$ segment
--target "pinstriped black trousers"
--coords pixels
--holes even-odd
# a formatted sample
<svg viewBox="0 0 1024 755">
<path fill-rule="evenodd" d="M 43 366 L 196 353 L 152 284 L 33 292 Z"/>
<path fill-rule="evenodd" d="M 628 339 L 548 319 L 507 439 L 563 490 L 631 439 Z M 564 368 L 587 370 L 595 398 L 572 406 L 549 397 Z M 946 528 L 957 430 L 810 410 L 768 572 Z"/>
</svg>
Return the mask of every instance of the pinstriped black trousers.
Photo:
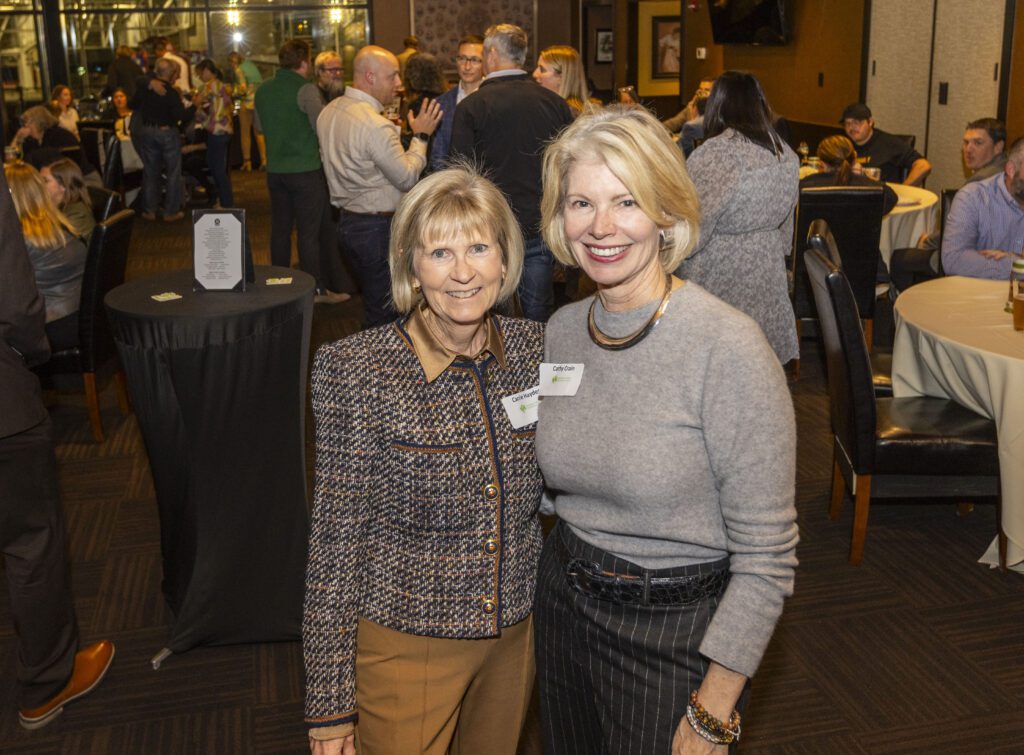
<svg viewBox="0 0 1024 755">
<path fill-rule="evenodd" d="M 697 651 L 720 598 L 710 598 L 690 606 L 650 607 L 620 604 L 588 597 L 569 584 L 559 552 L 598 564 L 602 570 L 622 574 L 641 575 L 641 567 L 583 542 L 561 521 L 549 536 L 541 554 L 534 614 L 542 733 L 546 755 L 670 755 L 673 735 L 685 712 L 690 692 L 699 687 L 709 664 Z M 691 576 L 728 568 L 727 558 L 719 562 L 667 569 L 651 573 L 660 577 Z M 562 538 L 564 550 L 555 547 L 556 538 Z"/>
</svg>

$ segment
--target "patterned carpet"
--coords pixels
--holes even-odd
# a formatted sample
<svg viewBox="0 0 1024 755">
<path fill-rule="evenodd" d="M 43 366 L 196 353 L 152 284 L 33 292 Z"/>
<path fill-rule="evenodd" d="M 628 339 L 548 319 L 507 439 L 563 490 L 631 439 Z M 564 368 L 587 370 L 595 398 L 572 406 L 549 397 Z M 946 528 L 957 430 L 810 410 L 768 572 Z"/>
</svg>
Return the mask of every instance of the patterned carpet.
<svg viewBox="0 0 1024 755">
<path fill-rule="evenodd" d="M 792 386 L 799 427 L 797 498 L 802 539 L 796 589 L 754 683 L 752 705 L 744 724 L 742 753 L 1020 753 L 1024 739 L 1024 577 L 1001 574 L 975 562 L 995 533 L 993 506 L 980 505 L 961 519 L 952 501 L 875 505 L 872 510 L 864 564 L 856 569 L 845 563 L 853 508 L 848 502 L 840 522 L 829 521 L 826 512 L 831 456 L 823 366 L 813 341 L 805 340 L 801 380 Z M 15 640 L 6 592 L 0 590 L 0 753 L 308 753 L 301 721 L 303 685 L 299 643 L 202 648 L 169 659 L 158 672 L 148 662 L 168 637 L 171 617 L 160 592 L 159 528 L 152 481 L 134 417 L 121 417 L 109 380 L 101 396 L 108 437 L 103 445 L 93 443 L 80 390 L 62 390 L 48 394 L 55 426 L 77 612 L 84 642 L 108 636 L 117 643 L 117 657 L 108 678 L 93 695 L 71 706 L 51 726 L 31 734 L 18 727 L 14 694 Z M 189 266 L 188 225 L 138 222 L 133 242 L 129 278 Z M 233 173 L 238 204 L 247 207 L 257 265 L 268 263 L 269 214 L 263 175 Z M 315 308 L 313 344 L 341 337 L 358 326 L 359 298 L 349 303 Z M 535 716 L 528 725 L 519 751 L 539 754 Z"/>
</svg>

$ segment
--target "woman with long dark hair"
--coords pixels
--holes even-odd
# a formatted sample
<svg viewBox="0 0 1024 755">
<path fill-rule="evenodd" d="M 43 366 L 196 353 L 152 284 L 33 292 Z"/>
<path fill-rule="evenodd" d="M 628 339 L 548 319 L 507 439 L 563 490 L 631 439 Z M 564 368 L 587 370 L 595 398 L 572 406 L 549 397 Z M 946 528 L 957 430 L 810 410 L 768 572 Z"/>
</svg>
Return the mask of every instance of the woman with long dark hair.
<svg viewBox="0 0 1024 755">
<path fill-rule="evenodd" d="M 773 128 L 774 115 L 757 78 L 747 72 L 727 71 L 717 79 L 710 94 L 704 118 L 705 141 L 692 154 L 686 164 L 700 197 L 702 228 L 697 247 L 678 269 L 680 276 L 692 280 L 757 321 L 782 364 L 799 356 L 794 314 L 789 297 L 785 257 L 792 247 L 793 213 L 798 197 L 799 159 Z"/>
</svg>

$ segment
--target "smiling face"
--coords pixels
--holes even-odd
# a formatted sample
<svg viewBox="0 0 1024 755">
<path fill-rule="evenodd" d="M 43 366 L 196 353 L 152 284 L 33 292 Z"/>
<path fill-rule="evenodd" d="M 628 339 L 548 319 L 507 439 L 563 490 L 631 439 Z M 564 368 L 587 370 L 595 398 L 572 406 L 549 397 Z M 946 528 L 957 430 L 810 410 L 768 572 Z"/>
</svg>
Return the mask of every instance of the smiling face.
<svg viewBox="0 0 1024 755">
<path fill-rule="evenodd" d="M 119 112 L 127 109 L 128 100 L 125 92 L 119 90 L 114 92 L 112 96 L 112 102 L 114 106 Z"/>
<path fill-rule="evenodd" d="M 975 172 L 987 165 L 999 154 L 1003 152 L 1004 142 L 994 143 L 988 132 L 984 129 L 967 129 L 964 134 L 962 147 L 962 151 L 965 164 L 971 171 Z"/>
<path fill-rule="evenodd" d="M 601 289 L 608 290 L 622 300 L 622 293 L 635 292 L 633 306 L 648 302 L 651 291 L 659 291 L 664 278 L 659 257 L 659 227 L 637 204 L 629 190 L 603 161 L 579 161 L 569 169 L 567 191 L 563 210 L 565 234 L 571 244 L 574 257 L 581 268 Z"/>
<path fill-rule="evenodd" d="M 559 94 L 562 77 L 562 74 L 555 70 L 551 63 L 542 56 L 538 60 L 537 66 L 532 74 L 534 79 L 545 88 Z"/>
<path fill-rule="evenodd" d="M 501 248 L 490 234 L 459 234 L 456 238 L 424 244 L 414 252 L 413 271 L 415 282 L 421 286 L 426 302 L 443 328 L 454 331 L 479 325 L 498 299 L 505 270 Z"/>
<path fill-rule="evenodd" d="M 63 109 L 66 109 L 72 103 L 72 94 L 70 89 L 64 86 L 59 92 L 56 99 L 57 104 Z"/>
<path fill-rule="evenodd" d="M 47 191 L 56 206 L 61 207 L 66 193 L 64 186 L 54 177 L 48 166 L 41 169 L 40 173 L 46 186 Z"/>
</svg>

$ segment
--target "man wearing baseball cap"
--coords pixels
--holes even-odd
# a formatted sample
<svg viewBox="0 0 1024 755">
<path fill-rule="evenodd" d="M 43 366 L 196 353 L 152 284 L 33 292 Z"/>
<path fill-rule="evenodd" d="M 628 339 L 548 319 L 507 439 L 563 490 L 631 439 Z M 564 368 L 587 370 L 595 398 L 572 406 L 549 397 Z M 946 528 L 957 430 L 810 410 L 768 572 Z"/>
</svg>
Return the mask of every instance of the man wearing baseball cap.
<svg viewBox="0 0 1024 755">
<path fill-rule="evenodd" d="M 909 185 L 920 185 L 931 171 L 931 164 L 902 138 L 875 128 L 871 111 L 864 103 L 855 103 L 846 107 L 839 122 L 844 128 L 847 135 L 855 145 L 859 162 L 863 167 L 880 168 L 882 180 L 895 183 L 902 182 Z M 906 179 L 902 178 L 906 170 Z"/>
</svg>

